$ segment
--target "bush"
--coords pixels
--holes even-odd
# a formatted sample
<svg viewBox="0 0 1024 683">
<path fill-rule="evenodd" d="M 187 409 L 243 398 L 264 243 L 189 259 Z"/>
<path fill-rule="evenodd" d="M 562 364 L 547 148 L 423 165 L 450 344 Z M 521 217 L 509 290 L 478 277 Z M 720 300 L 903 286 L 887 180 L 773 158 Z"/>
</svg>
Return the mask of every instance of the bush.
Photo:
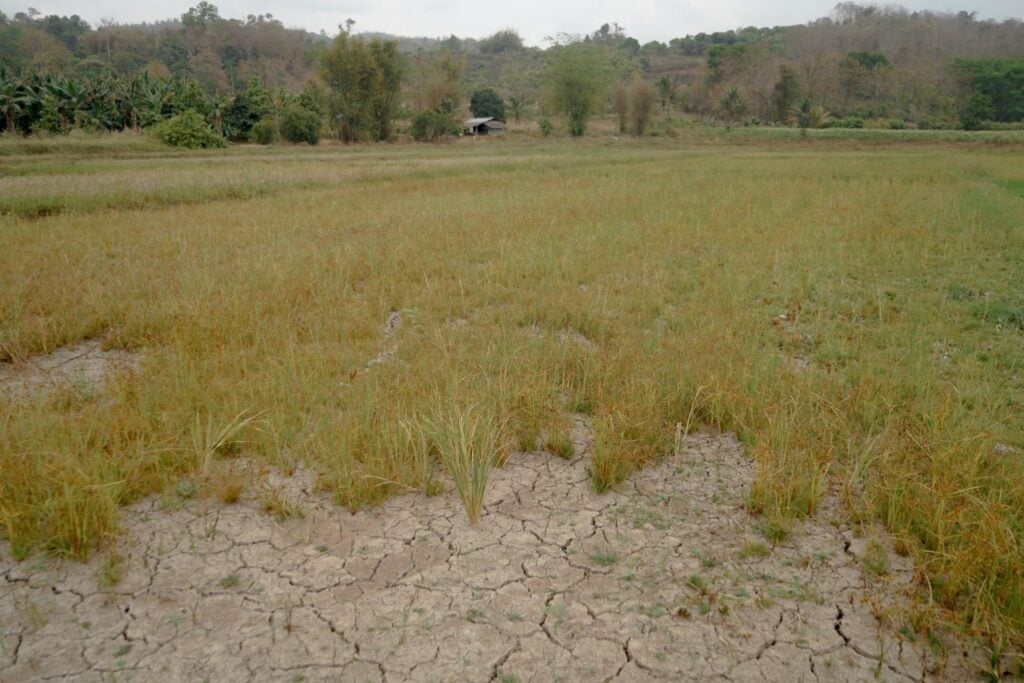
<svg viewBox="0 0 1024 683">
<path fill-rule="evenodd" d="M 249 136 L 251 141 L 263 145 L 269 145 L 274 143 L 278 139 L 279 133 L 278 122 L 273 118 L 268 117 L 260 120 L 252 128 Z"/>
<path fill-rule="evenodd" d="M 291 106 L 284 111 L 281 117 L 279 128 L 281 136 L 289 142 L 298 143 L 304 142 L 314 146 L 319 142 L 321 121 L 320 116 L 299 106 Z"/>
<path fill-rule="evenodd" d="M 195 149 L 200 148 L 217 148 L 226 146 L 226 140 L 214 130 L 199 113 L 190 109 L 150 128 L 150 133 L 157 139 L 169 146 Z"/>
<path fill-rule="evenodd" d="M 413 117 L 410 131 L 413 138 L 418 141 L 432 142 L 448 135 L 460 135 L 461 127 L 451 119 L 449 115 L 434 111 L 424 111 L 417 114 Z"/>
<path fill-rule="evenodd" d="M 538 124 L 540 131 L 543 136 L 548 136 L 552 133 L 553 129 L 553 124 L 548 118 L 544 117 L 538 120 Z"/>
<path fill-rule="evenodd" d="M 918 128 L 924 130 L 954 130 L 961 126 L 958 120 L 954 114 L 945 114 L 947 115 L 924 116 L 918 119 L 917 124 Z"/>
<path fill-rule="evenodd" d="M 831 119 L 826 125 L 827 128 L 854 129 L 860 129 L 864 128 L 864 120 L 858 116 L 849 116 L 851 117 Z"/>
</svg>

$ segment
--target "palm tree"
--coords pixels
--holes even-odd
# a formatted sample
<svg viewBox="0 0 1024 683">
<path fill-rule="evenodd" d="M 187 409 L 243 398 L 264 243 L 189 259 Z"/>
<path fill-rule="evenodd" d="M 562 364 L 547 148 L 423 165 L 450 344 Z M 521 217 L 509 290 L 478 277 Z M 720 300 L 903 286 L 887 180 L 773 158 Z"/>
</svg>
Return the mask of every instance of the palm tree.
<svg viewBox="0 0 1024 683">
<path fill-rule="evenodd" d="M 515 123 L 519 123 L 522 112 L 525 106 L 525 98 L 518 96 L 509 96 L 508 101 L 509 116 Z"/>
<path fill-rule="evenodd" d="M 674 103 L 677 97 L 677 85 L 674 80 L 667 76 L 663 76 L 656 83 L 659 101 L 664 111 L 668 111 L 669 107 Z"/>
</svg>

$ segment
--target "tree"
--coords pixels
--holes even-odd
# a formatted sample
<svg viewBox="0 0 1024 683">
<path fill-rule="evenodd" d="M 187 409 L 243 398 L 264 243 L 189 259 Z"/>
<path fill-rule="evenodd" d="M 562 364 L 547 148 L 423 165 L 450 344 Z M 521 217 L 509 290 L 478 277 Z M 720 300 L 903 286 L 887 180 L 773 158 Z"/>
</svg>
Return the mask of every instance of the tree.
<svg viewBox="0 0 1024 683">
<path fill-rule="evenodd" d="M 668 76 L 663 76 L 656 83 L 659 101 L 663 110 L 666 111 L 675 103 L 678 92 L 678 87 L 675 81 Z"/>
<path fill-rule="evenodd" d="M 611 95 L 611 107 L 617 121 L 619 132 L 625 134 L 627 131 L 627 124 L 630 106 L 629 102 L 630 94 L 625 83 L 619 82 L 612 88 Z"/>
<path fill-rule="evenodd" d="M 181 16 L 181 24 L 187 27 L 204 27 L 206 24 L 220 19 L 218 8 L 210 3 L 202 0 L 199 4 L 191 8 Z"/>
<path fill-rule="evenodd" d="M 605 51 L 601 46 L 582 42 L 552 48 L 553 55 L 547 71 L 547 98 L 552 109 L 563 114 L 566 118 L 570 134 L 574 136 L 584 135 L 588 120 L 601 105 L 611 78 L 611 68 Z"/>
<path fill-rule="evenodd" d="M 511 51 L 522 50 L 524 47 L 522 39 L 516 31 L 512 29 L 502 29 L 491 36 L 480 41 L 479 46 L 480 51 L 485 54 L 497 54 Z"/>
<path fill-rule="evenodd" d="M 638 137 L 643 136 L 650 123 L 657 98 L 657 90 L 647 81 L 639 78 L 634 80 L 629 89 L 630 109 L 630 116 L 633 133 Z"/>
<path fill-rule="evenodd" d="M 727 92 L 720 102 L 719 106 L 722 113 L 731 124 L 736 121 L 746 114 L 747 110 L 747 105 L 738 89 L 732 86 Z"/>
<path fill-rule="evenodd" d="M 1016 59 L 990 59 L 972 60 L 958 59 L 953 64 L 953 72 L 960 80 L 964 94 L 961 106 L 961 120 L 969 127 L 975 127 L 983 121 L 1011 122 L 1024 120 L 1024 58 Z"/>
<path fill-rule="evenodd" d="M 443 51 L 427 59 L 421 66 L 419 77 L 420 84 L 419 101 L 419 109 L 450 115 L 461 106 L 463 94 L 461 82 L 465 64 L 465 57 L 455 55 L 448 51 Z"/>
<path fill-rule="evenodd" d="M 505 106 L 503 101 L 499 94 L 491 88 L 483 88 L 473 92 L 470 99 L 470 109 L 474 117 L 488 117 L 503 121 L 505 120 Z"/>
<path fill-rule="evenodd" d="M 245 89 L 230 99 L 227 103 L 222 114 L 222 131 L 229 140 L 242 140 L 247 139 L 252 128 L 257 123 L 271 111 L 272 106 L 271 95 L 257 78 L 253 77 Z"/>
<path fill-rule="evenodd" d="M 508 109 L 514 122 L 518 124 L 520 121 L 521 116 L 525 107 L 525 99 L 521 96 L 513 95 L 508 98 Z"/>
<path fill-rule="evenodd" d="M 816 129 L 823 128 L 828 122 L 830 115 L 822 106 L 813 104 L 810 98 L 804 98 L 799 105 L 792 110 L 792 115 L 801 130 L 805 131 L 809 128 Z"/>
<path fill-rule="evenodd" d="M 776 121 L 784 123 L 788 120 L 795 102 L 799 94 L 799 83 L 795 72 L 791 67 L 781 66 L 779 79 L 774 87 L 772 95 L 772 104 L 775 115 Z"/>
<path fill-rule="evenodd" d="M 360 39 L 351 39 L 343 32 L 335 40 L 332 45 L 321 54 L 320 71 L 329 92 L 327 107 L 332 127 L 336 128 L 344 141 L 349 142 L 365 137 L 375 140 L 385 140 L 391 137 L 393 119 L 397 109 L 403 66 L 396 42 L 375 40 L 368 44 Z"/>
</svg>

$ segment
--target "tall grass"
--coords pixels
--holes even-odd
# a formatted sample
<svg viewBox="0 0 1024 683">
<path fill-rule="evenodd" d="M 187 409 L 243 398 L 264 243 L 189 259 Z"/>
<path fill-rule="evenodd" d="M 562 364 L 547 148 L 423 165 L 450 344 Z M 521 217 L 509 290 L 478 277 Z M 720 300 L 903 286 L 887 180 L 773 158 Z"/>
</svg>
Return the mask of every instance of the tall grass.
<svg viewBox="0 0 1024 683">
<path fill-rule="evenodd" d="M 138 209 L 95 209 L 86 175 L 76 176 L 83 204 L 68 212 L 35 220 L 0 216 L 0 350 L 17 359 L 93 336 L 145 354 L 140 374 L 113 382 L 102 395 L 69 391 L 18 403 L 0 398 L 0 521 L 17 553 L 41 546 L 80 556 L 116 531 L 118 506 L 200 472 L 223 430 L 244 414 L 261 416 L 226 439 L 267 464 L 311 466 L 338 501 L 355 509 L 410 490 L 437 492 L 441 476 L 452 478 L 475 510 L 495 455 L 565 442 L 573 412 L 588 414 L 596 432 L 591 468 L 596 489 L 604 490 L 676 447 L 681 428 L 734 430 L 747 445 L 758 471 L 748 506 L 777 527 L 814 513 L 825 491 L 835 485 L 854 520 L 881 519 L 916 556 L 927 600 L 977 630 L 1019 643 L 1024 632 L 1024 395 L 1019 274 L 1024 268 L 1024 232 L 1018 156 L 1001 150 L 888 146 L 868 151 L 825 146 L 654 148 L 648 144 L 548 144 L 456 147 L 281 153 L 278 164 L 254 164 L 240 181 L 253 198 Z M 148 182 L 158 185 L 163 162 L 171 186 L 193 167 L 204 177 L 219 168 L 207 157 L 149 161 Z M 340 179 L 350 161 L 368 174 L 351 181 L 295 188 L 284 181 L 282 167 L 306 179 Z M 134 172 L 132 160 L 109 160 L 97 196 Z M 405 322 L 393 337 L 382 330 L 390 312 L 402 310 Z M 46 169 L 50 188 L 66 180 Z"/>
<path fill-rule="evenodd" d="M 485 493 L 491 471 L 501 460 L 505 447 L 502 439 L 501 428 L 492 411 L 482 411 L 471 406 L 462 407 L 452 403 L 442 407 L 437 414 L 422 418 L 418 425 L 450 476 L 464 505 L 470 523 L 478 522 L 482 511 Z"/>
</svg>

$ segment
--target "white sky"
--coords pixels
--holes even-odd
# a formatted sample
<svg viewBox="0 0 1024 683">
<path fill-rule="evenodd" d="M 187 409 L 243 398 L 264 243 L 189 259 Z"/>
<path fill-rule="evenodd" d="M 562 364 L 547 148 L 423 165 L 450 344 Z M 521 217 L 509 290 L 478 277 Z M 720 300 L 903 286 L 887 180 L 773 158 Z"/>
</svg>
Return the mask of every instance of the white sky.
<svg viewBox="0 0 1024 683">
<path fill-rule="evenodd" d="M 424 0 L 417 2 L 402 0 L 211 0 L 225 18 L 243 18 L 247 15 L 269 13 L 288 26 L 336 34 L 338 25 L 348 17 L 357 21 L 353 31 L 376 31 L 409 36 L 437 36 L 483 37 L 507 26 L 518 30 L 528 44 L 539 45 L 544 37 L 562 32 L 586 34 L 606 22 L 618 22 L 628 33 L 642 42 L 669 39 L 693 33 L 728 30 L 744 26 L 767 26 L 803 23 L 829 14 L 837 0 L 788 0 L 784 3 L 759 0 L 631 0 L 627 2 L 564 0 L 507 0 L 503 2 L 478 3 L 450 0 Z M 79 15 L 96 26 L 101 18 L 110 18 L 121 24 L 177 17 L 200 0 L 140 1 L 126 3 L 122 0 L 0 0 L 0 10 L 10 16 L 31 6 L 44 14 Z M 975 0 L 966 8 L 962 0 L 932 0 L 924 2 L 902 2 L 907 8 L 943 11 L 975 10 L 980 17 L 1000 20 L 1024 17 L 1022 0 Z"/>
</svg>

